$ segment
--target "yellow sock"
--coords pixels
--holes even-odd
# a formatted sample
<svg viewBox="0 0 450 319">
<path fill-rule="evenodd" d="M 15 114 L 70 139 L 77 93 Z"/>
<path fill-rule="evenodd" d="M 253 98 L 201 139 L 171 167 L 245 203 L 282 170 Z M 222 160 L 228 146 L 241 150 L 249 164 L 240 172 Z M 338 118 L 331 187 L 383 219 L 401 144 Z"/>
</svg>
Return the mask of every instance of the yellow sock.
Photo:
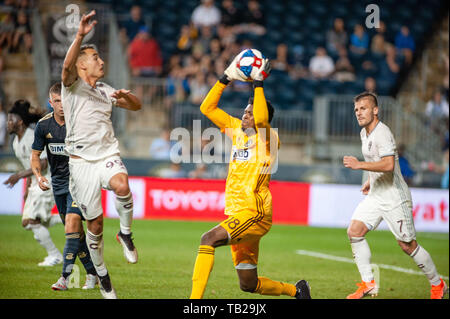
<svg viewBox="0 0 450 319">
<path fill-rule="evenodd" d="M 193 284 L 190 299 L 201 299 L 204 293 L 208 279 L 214 263 L 214 258 L 215 248 L 211 246 L 205 245 L 200 245 L 194 268 L 192 280 Z"/>
<path fill-rule="evenodd" d="M 296 288 L 294 285 L 271 280 L 271 279 L 263 277 L 258 277 L 258 282 L 257 287 L 254 292 L 263 295 L 274 295 L 272 296 L 286 295 L 294 297 L 296 293 Z"/>
</svg>

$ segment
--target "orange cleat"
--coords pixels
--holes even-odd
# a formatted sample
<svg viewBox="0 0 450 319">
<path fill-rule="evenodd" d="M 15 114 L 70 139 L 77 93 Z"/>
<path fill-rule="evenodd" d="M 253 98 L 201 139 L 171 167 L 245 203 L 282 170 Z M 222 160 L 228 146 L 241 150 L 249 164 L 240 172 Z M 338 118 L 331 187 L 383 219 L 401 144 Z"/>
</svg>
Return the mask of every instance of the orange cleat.
<svg viewBox="0 0 450 319">
<path fill-rule="evenodd" d="M 440 278 L 440 284 L 435 286 L 433 285 L 432 284 L 431 291 L 431 299 L 443 299 L 444 295 L 448 292 L 448 288 L 446 283 L 444 282 L 442 278 Z"/>
<path fill-rule="evenodd" d="M 358 289 L 353 293 L 347 296 L 346 299 L 361 299 L 367 295 L 372 295 L 370 296 L 374 297 L 378 295 L 378 287 L 374 280 L 370 281 L 372 282 L 366 282 L 362 281 L 361 283 L 357 283 Z"/>
</svg>

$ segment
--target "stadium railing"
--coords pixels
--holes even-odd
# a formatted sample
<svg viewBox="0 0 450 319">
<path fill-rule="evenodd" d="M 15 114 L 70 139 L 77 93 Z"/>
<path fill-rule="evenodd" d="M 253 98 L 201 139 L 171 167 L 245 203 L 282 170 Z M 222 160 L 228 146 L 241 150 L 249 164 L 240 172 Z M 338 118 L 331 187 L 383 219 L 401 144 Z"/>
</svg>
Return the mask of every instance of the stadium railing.
<svg viewBox="0 0 450 319">
<path fill-rule="evenodd" d="M 44 36 L 42 27 L 42 23 L 37 7 L 32 12 L 31 26 L 33 37 L 33 53 L 32 51 L 33 59 L 34 71 L 39 101 L 41 106 L 47 105 L 48 97 L 48 90 L 51 82 L 49 58 L 47 48 L 47 43 Z"/>
</svg>

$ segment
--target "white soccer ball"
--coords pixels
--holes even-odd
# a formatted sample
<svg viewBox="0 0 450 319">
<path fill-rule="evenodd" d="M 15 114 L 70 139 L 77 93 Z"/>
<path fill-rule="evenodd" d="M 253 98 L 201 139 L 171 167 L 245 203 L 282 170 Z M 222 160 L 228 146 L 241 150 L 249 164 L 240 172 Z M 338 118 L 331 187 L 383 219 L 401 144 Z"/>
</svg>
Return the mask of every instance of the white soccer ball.
<svg viewBox="0 0 450 319">
<path fill-rule="evenodd" d="M 237 63 L 237 67 L 238 71 L 241 76 L 249 81 L 253 80 L 262 66 L 262 61 L 265 57 L 259 50 L 255 49 L 244 49 L 238 56 Z"/>
</svg>

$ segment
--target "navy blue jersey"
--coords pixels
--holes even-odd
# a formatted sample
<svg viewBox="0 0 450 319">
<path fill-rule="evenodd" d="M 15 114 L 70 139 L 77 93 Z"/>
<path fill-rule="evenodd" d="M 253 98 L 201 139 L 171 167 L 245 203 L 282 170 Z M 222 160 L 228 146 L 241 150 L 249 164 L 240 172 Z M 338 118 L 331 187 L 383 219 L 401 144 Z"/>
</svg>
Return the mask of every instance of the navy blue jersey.
<svg viewBox="0 0 450 319">
<path fill-rule="evenodd" d="M 46 148 L 48 162 L 50 166 L 52 181 L 52 185 L 54 194 L 57 195 L 63 194 L 68 192 L 69 178 L 69 165 L 68 167 L 69 156 L 65 152 L 66 125 L 59 125 L 54 118 L 53 113 L 49 113 L 36 124 L 34 141 L 32 147 L 33 150 L 42 151 Z"/>
</svg>

